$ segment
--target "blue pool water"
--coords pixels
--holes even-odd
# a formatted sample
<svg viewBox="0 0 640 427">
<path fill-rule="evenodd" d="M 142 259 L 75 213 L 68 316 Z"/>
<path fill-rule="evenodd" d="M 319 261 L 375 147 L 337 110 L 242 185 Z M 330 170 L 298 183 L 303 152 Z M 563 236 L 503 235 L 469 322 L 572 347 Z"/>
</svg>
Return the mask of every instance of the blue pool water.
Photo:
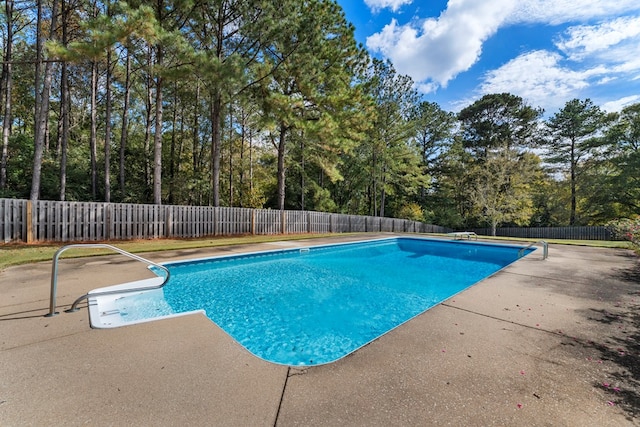
<svg viewBox="0 0 640 427">
<path fill-rule="evenodd" d="M 204 309 L 209 318 L 256 356 L 275 363 L 290 365 L 317 365 L 334 361 L 354 351 L 422 312 L 494 273 L 517 259 L 520 246 L 501 245 L 408 238 L 395 238 L 374 241 L 208 259 L 166 264 L 171 273 L 171 279 L 163 289 L 165 298 L 122 298 L 121 314 L 135 320 L 140 306 L 150 307 L 155 313 L 168 314 Z"/>
</svg>

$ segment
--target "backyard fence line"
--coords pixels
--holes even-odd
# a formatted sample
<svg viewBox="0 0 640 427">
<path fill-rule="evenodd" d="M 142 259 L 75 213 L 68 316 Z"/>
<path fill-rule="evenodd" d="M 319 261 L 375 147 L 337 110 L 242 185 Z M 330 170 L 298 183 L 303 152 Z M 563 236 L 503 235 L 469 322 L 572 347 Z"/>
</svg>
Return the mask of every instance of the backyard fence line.
<svg viewBox="0 0 640 427">
<path fill-rule="evenodd" d="M 496 236 L 535 239 L 559 239 L 582 240 L 603 240 L 605 241 L 616 240 L 610 231 L 604 226 L 568 226 L 564 227 L 504 227 L 496 228 Z M 479 235 L 491 235 L 491 229 L 489 228 L 469 229 Z"/>
<path fill-rule="evenodd" d="M 85 202 L 39 201 L 33 203 L 29 200 L 13 199 L 0 199 L 0 243 L 21 242 L 28 243 L 121 240 L 167 238 L 191 238 L 248 234 L 261 235 L 317 233 L 372 232 L 441 233 L 450 231 L 449 229 L 412 220 L 305 211 L 276 210 L 226 207 L 161 205 Z"/>
</svg>

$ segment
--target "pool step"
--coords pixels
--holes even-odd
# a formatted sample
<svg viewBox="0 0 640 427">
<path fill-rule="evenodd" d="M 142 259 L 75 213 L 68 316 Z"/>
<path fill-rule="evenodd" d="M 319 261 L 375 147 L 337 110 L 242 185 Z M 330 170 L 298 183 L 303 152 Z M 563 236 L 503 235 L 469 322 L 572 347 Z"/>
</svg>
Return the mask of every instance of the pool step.
<svg viewBox="0 0 640 427">
<path fill-rule="evenodd" d="M 97 329 L 112 328 L 166 318 L 179 316 L 193 313 L 174 313 L 170 306 L 164 298 L 164 290 L 153 287 L 164 278 L 155 277 L 146 279 L 94 290 L 90 293 L 100 293 L 106 291 L 112 291 L 123 290 L 122 294 L 114 294 L 89 296 L 89 314 L 91 327 Z M 127 289 L 138 289 L 150 286 L 151 290 L 146 291 L 126 292 Z M 202 309 L 195 312 L 205 313 Z"/>
</svg>

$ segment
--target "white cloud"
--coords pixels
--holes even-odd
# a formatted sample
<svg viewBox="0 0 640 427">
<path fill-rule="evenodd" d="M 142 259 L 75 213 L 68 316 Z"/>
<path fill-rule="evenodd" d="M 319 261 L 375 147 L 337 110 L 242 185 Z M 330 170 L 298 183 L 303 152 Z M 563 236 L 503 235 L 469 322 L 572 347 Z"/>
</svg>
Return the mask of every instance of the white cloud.
<svg viewBox="0 0 640 427">
<path fill-rule="evenodd" d="M 605 103 L 601 106 L 604 111 L 611 112 L 619 112 L 625 107 L 631 105 L 635 103 L 640 102 L 640 95 L 632 95 L 615 100 L 611 101 Z"/>
<path fill-rule="evenodd" d="M 400 26 L 395 19 L 378 33 L 367 38 L 367 45 L 372 51 L 380 53 L 391 60 L 399 73 L 409 75 L 416 81 L 425 83 L 434 82 L 443 87 L 459 73 L 469 69 L 478 59 L 481 53 L 483 42 L 493 35 L 513 9 L 516 0 L 477 1 L 473 0 L 450 0 L 447 9 L 436 19 L 429 19 Z"/>
<path fill-rule="evenodd" d="M 596 84 L 599 85 L 603 85 L 614 81 L 617 79 L 614 77 L 606 76 L 598 80 Z"/>
<path fill-rule="evenodd" d="M 411 4 L 413 0 L 364 0 L 365 4 L 373 11 L 378 11 L 383 9 L 388 8 L 395 12 L 402 6 L 406 4 Z"/>
<path fill-rule="evenodd" d="M 599 59 L 606 62 L 617 64 L 611 67 L 613 72 L 626 74 L 634 74 L 640 71 L 640 57 L 636 56 L 634 52 L 638 49 L 638 44 L 627 49 L 625 48 L 613 49 L 605 55 L 599 55 Z M 639 77 L 630 77 L 631 80 L 635 80 Z M 612 58 L 609 60 L 606 58 Z"/>
<path fill-rule="evenodd" d="M 548 40 L 548 50 L 537 50 L 523 53 L 481 76 L 482 82 L 470 96 L 478 97 L 488 93 L 510 92 L 520 96 L 533 106 L 542 106 L 550 113 L 562 107 L 569 99 L 586 97 L 599 98 L 607 111 L 617 111 L 625 105 L 640 101 L 640 95 L 624 96 L 638 91 L 635 81 L 640 80 L 640 0 L 449 0 L 446 9 L 437 17 L 422 19 L 415 17 L 407 24 L 400 24 L 395 18 L 379 32 L 370 36 L 366 43 L 371 51 L 391 60 L 399 73 L 411 76 L 420 92 L 427 94 L 445 87 L 461 73 L 471 69 L 481 58 L 484 43 L 502 28 L 513 25 L 528 25 L 534 33 L 538 24 L 546 26 L 546 31 L 555 26 L 562 26 L 554 40 Z M 412 0 L 364 0 L 371 7 L 397 9 Z M 450 101 L 451 106 L 466 106 L 475 99 Z"/>
<path fill-rule="evenodd" d="M 604 87 L 609 96 L 616 96 L 611 92 L 615 84 L 618 91 L 640 71 L 640 58 L 637 54 L 640 43 L 640 31 L 637 35 L 633 29 L 625 32 L 625 36 L 611 36 L 603 28 L 620 28 L 619 23 L 580 27 L 579 32 L 569 29 L 568 34 L 581 34 L 581 37 L 570 38 L 562 51 L 569 56 L 564 56 L 558 51 L 539 50 L 520 55 L 498 68 L 487 73 L 477 92 L 481 94 L 507 92 L 517 94 L 535 106 L 543 106 L 547 111 L 563 107 L 567 100 L 574 98 L 589 97 L 589 90 L 598 87 Z M 624 97 L 617 95 L 621 98 L 607 106 L 608 111 L 619 111 L 618 105 L 640 99 L 640 96 Z"/>
<path fill-rule="evenodd" d="M 379 32 L 369 37 L 366 43 L 369 49 L 391 60 L 399 73 L 410 75 L 425 94 L 445 86 L 459 74 L 470 69 L 480 58 L 484 42 L 496 33 L 501 27 L 509 25 L 539 23 L 554 25 L 562 23 L 600 19 L 640 10 L 640 1 L 631 0 L 449 0 L 446 8 L 438 18 L 416 19 L 407 24 L 401 25 L 394 19 Z M 622 43 L 638 43 L 637 37 L 640 30 L 640 18 L 623 18 L 594 26 L 574 26 L 565 34 L 565 38 L 557 41 L 557 46 L 574 61 L 599 52 L 604 55 L 607 49 Z M 365 0 L 370 7 L 398 7 L 412 0 Z M 622 49 L 626 61 L 633 61 L 628 51 Z M 619 56 L 616 62 L 623 66 Z"/>
<path fill-rule="evenodd" d="M 637 0 L 523 0 L 518 2 L 518 6 L 508 18 L 506 23 L 541 23 L 553 25 L 557 25 L 568 22 L 598 19 L 614 16 L 640 10 L 640 5 Z"/>
<path fill-rule="evenodd" d="M 547 109 L 552 108 L 558 108 L 565 104 L 567 100 L 577 97 L 580 91 L 586 88 L 597 79 L 601 79 L 608 71 L 604 66 L 598 66 L 577 71 L 562 64 L 563 59 L 560 54 L 543 50 L 526 53 L 510 61 L 501 67 L 488 73 L 479 89 L 482 94 L 507 92 L 516 94 L 526 100 L 533 106 L 543 106 Z"/>
<path fill-rule="evenodd" d="M 437 83 L 429 82 L 416 82 L 415 84 L 415 88 L 418 92 L 423 93 L 431 93 L 436 91 L 439 87 Z"/>
<path fill-rule="evenodd" d="M 560 38 L 556 43 L 556 46 L 573 60 L 580 60 L 587 56 L 605 51 L 611 47 L 623 43 L 632 43 L 637 47 L 640 40 L 640 17 L 622 17 L 610 21 L 604 22 L 598 25 L 585 25 L 570 27 L 565 31 L 565 36 Z"/>
</svg>

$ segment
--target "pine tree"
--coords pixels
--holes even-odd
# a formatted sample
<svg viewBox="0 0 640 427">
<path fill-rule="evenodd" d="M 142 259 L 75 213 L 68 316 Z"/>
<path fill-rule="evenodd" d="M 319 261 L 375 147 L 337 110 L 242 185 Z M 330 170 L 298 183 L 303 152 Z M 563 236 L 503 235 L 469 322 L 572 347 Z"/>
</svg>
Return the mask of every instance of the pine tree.
<svg viewBox="0 0 640 427">
<path fill-rule="evenodd" d="M 587 158 L 595 147 L 595 138 L 602 129 L 605 117 L 604 113 L 589 99 L 582 100 L 574 99 L 567 102 L 564 107 L 547 121 L 548 140 L 546 144 L 548 149 L 546 159 L 550 163 L 558 165 L 558 171 L 569 173 L 569 181 L 571 194 L 569 226 L 576 225 L 577 190 L 581 162 Z"/>
</svg>

